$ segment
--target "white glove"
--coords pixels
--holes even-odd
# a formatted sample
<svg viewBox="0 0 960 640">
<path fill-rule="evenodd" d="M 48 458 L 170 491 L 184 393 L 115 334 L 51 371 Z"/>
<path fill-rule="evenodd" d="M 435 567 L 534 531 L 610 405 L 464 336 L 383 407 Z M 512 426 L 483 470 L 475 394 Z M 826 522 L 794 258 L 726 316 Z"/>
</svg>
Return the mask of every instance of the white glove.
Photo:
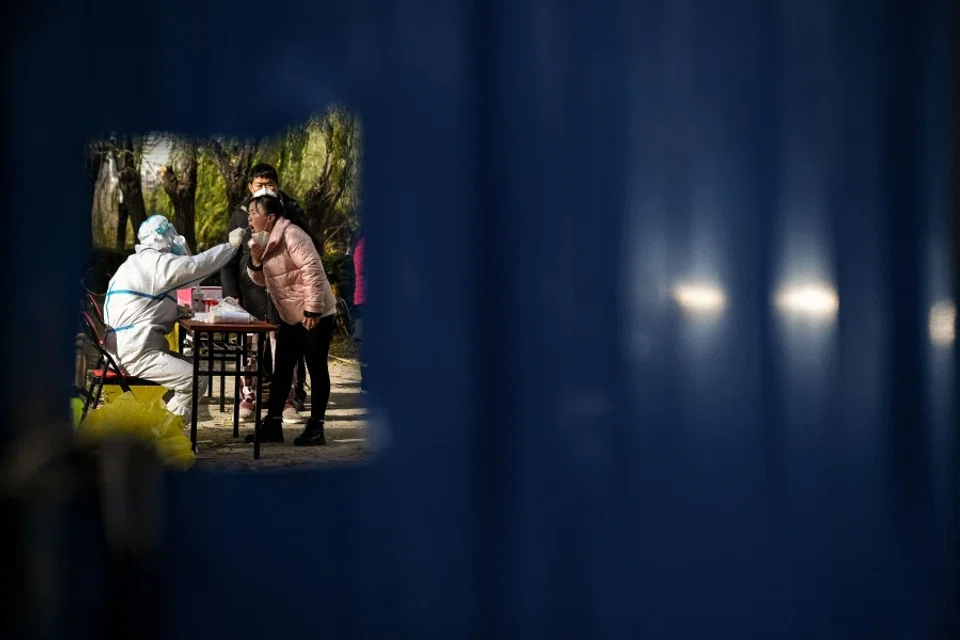
<svg viewBox="0 0 960 640">
<path fill-rule="evenodd" d="M 245 228 L 239 227 L 229 233 L 229 244 L 235 248 L 239 248 L 241 246 L 245 233 Z"/>
</svg>

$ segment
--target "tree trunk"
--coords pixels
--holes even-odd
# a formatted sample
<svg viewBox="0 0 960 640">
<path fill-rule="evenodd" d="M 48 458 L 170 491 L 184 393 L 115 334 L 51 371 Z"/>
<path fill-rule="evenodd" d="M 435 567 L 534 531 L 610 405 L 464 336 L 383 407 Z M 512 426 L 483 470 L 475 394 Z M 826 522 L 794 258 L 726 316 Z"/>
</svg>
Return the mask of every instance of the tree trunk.
<svg viewBox="0 0 960 640">
<path fill-rule="evenodd" d="M 98 223 L 101 218 L 101 212 L 98 206 L 101 195 L 100 190 L 102 186 L 102 177 L 104 161 L 104 146 L 101 140 L 96 140 L 89 143 L 86 148 L 86 161 L 85 166 L 91 186 L 91 210 L 90 241 L 95 246 L 99 238 L 97 232 Z"/>
<path fill-rule="evenodd" d="M 337 222 L 337 206 L 348 185 L 349 175 L 346 171 L 342 172 L 338 178 L 334 177 L 333 167 L 334 157 L 332 153 L 328 153 L 323 169 L 304 199 L 303 207 L 308 219 L 312 232 L 322 243 L 326 244 L 328 231 Z"/>
<path fill-rule="evenodd" d="M 104 158 L 102 144 L 99 140 L 88 144 L 87 149 L 86 168 L 91 184 L 95 190 L 101 173 L 103 160 Z"/>
<path fill-rule="evenodd" d="M 114 161 L 117 168 L 119 185 L 121 190 L 128 217 L 136 232 L 147 217 L 142 189 L 141 178 L 140 161 L 131 135 L 125 135 L 119 142 L 118 149 L 115 145 L 113 151 Z"/>
<path fill-rule="evenodd" d="M 179 233 L 183 235 L 192 253 L 196 251 L 195 212 L 198 164 L 197 159 L 198 143 L 194 140 L 186 140 L 179 143 L 174 151 L 171 164 L 162 168 L 160 172 L 161 183 L 173 206 L 175 218 L 174 223 Z"/>
<path fill-rule="evenodd" d="M 229 179 L 225 175 L 226 187 L 226 192 L 228 203 L 228 215 L 232 215 L 232 213 L 240 204 L 248 194 L 248 183 L 249 173 L 252 166 L 253 152 L 251 146 L 246 146 L 240 152 L 237 162 L 232 165 Z"/>
<path fill-rule="evenodd" d="M 325 244 L 335 236 L 338 225 L 348 222 L 348 217 L 340 208 L 340 203 L 348 189 L 355 190 L 357 178 L 357 165 L 359 158 L 359 135 L 358 122 L 353 115 L 337 110 L 328 113 L 320 124 L 324 133 L 327 156 L 322 170 L 303 198 L 303 207 L 308 217 L 312 230 Z M 355 205 L 355 198 L 350 201 Z"/>
<path fill-rule="evenodd" d="M 209 151 L 225 182 L 229 216 L 248 194 L 249 171 L 251 170 L 255 144 L 251 142 L 231 142 L 224 144 L 215 138 L 211 138 L 204 146 Z"/>
<path fill-rule="evenodd" d="M 197 145 L 195 141 L 188 144 L 180 195 L 180 207 L 177 211 L 177 225 L 192 251 L 196 252 L 196 217 L 195 212 L 197 181 L 198 177 Z"/>
<path fill-rule="evenodd" d="M 129 211 L 125 201 L 121 201 L 118 206 L 118 217 L 116 241 L 116 250 L 121 251 L 125 250 L 127 223 L 129 216 Z"/>
</svg>

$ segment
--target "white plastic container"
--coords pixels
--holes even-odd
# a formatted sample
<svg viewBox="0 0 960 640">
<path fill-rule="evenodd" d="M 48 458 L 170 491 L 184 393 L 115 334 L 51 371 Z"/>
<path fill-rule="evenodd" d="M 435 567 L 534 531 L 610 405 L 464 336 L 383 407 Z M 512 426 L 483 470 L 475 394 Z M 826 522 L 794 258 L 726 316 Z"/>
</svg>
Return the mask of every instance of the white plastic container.
<svg viewBox="0 0 960 640">
<path fill-rule="evenodd" d="M 192 310 L 195 314 L 205 312 L 204 298 L 203 293 L 198 285 L 192 288 L 191 297 L 192 295 Z"/>
</svg>

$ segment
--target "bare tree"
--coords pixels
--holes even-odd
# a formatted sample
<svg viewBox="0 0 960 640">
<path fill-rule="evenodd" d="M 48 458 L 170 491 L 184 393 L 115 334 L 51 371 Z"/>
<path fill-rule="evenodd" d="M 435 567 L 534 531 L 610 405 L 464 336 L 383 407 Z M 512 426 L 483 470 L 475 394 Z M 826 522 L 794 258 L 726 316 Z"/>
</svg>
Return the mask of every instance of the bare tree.
<svg viewBox="0 0 960 640">
<path fill-rule="evenodd" d="M 117 212 L 118 216 L 117 231 L 115 241 L 115 245 L 116 249 L 121 251 L 125 249 L 126 243 L 126 233 L 127 225 L 130 215 L 130 211 L 125 201 L 121 192 L 119 200 L 117 204 Z M 135 231 L 139 229 L 139 226 L 135 224 L 133 227 Z"/>
<path fill-rule="evenodd" d="M 86 148 L 86 169 L 91 185 L 95 188 L 100 177 L 106 146 L 104 142 L 100 139 L 89 142 Z"/>
<path fill-rule="evenodd" d="M 325 242 L 342 229 L 347 221 L 344 216 L 343 208 L 345 197 L 349 194 L 354 201 L 351 208 L 356 209 L 356 188 L 358 183 L 360 146 L 360 126 L 357 117 L 342 109 L 334 108 L 326 114 L 320 122 L 325 137 L 326 156 L 322 170 L 303 197 L 303 208 L 314 234 Z"/>
<path fill-rule="evenodd" d="M 214 136 L 202 143 L 203 148 L 209 152 L 225 182 L 229 216 L 247 195 L 247 186 L 256 145 L 254 141 L 227 140 Z"/>
<path fill-rule="evenodd" d="M 121 195 L 121 204 L 118 209 L 117 244 L 117 249 L 124 249 L 127 219 L 129 219 L 136 231 L 146 219 L 146 209 L 143 196 L 141 177 L 141 164 L 143 148 L 143 140 L 138 137 L 135 141 L 134 136 L 128 134 L 118 137 L 114 136 L 109 146 L 117 172 Z"/>
<path fill-rule="evenodd" d="M 176 228 L 184 237 L 191 251 L 196 251 L 195 209 L 197 182 L 197 164 L 198 143 L 196 139 L 177 139 L 173 147 L 169 164 L 161 167 L 158 173 L 163 189 L 171 201 L 174 211 Z"/>
</svg>

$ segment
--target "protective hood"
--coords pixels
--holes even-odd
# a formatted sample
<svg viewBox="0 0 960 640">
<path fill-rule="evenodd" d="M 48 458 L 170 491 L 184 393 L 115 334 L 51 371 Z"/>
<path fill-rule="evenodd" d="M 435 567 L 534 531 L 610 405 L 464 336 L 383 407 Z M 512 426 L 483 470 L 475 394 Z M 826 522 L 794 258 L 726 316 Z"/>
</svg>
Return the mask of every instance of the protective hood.
<svg viewBox="0 0 960 640">
<path fill-rule="evenodd" d="M 162 252 L 170 252 L 176 255 L 190 255 L 189 249 L 183 236 L 178 235 L 174 225 L 161 215 L 153 215 L 142 223 L 138 232 L 138 239 L 139 243 L 136 248 L 138 252 L 144 249 L 152 249 Z"/>
</svg>

